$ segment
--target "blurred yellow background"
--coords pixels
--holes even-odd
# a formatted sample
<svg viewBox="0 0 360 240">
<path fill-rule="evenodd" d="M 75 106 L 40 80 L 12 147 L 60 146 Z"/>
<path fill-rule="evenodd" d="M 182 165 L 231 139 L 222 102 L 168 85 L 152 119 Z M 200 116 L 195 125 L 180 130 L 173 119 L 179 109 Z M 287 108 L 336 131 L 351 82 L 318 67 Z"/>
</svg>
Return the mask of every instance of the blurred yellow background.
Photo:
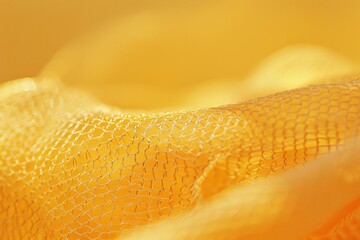
<svg viewBox="0 0 360 240">
<path fill-rule="evenodd" d="M 160 9 L 165 12 L 172 12 L 167 8 L 176 8 L 175 14 L 185 13 L 185 17 L 178 21 L 189 21 L 186 27 L 199 31 L 209 27 L 225 31 L 229 31 L 232 38 L 227 37 L 216 39 L 208 39 L 212 46 L 219 48 L 210 50 L 205 46 L 192 56 L 207 61 L 210 69 L 215 73 L 231 76 L 242 76 L 261 59 L 282 46 L 294 43 L 314 43 L 328 47 L 345 55 L 356 59 L 360 59 L 360 29 L 360 2 L 355 0 L 344 1 L 326 0 L 295 0 L 291 1 L 281 0 L 204 1 L 124 0 L 113 0 L 103 1 L 89 0 L 67 1 L 60 0 L 46 1 L 42 0 L 20 1 L 0 0 L 0 28 L 1 32 L 0 45 L 0 81 L 4 81 L 17 78 L 36 75 L 57 51 L 67 42 L 80 34 L 110 19 L 123 18 L 130 14 L 145 10 Z M 184 77 L 191 73 L 185 71 L 169 69 L 171 65 L 161 59 L 164 53 L 159 53 L 152 60 L 160 62 L 168 75 Z M 206 26 L 206 15 L 203 23 L 199 18 L 204 17 L 197 14 L 205 12 L 211 15 L 211 25 Z M 220 61 L 226 61 L 228 65 L 214 68 Z M 206 77 L 194 71 L 190 74 Z M 184 63 L 183 68 L 191 68 Z M 189 40 L 195 36 L 186 36 Z M 196 22 L 193 26 L 192 21 Z"/>
<path fill-rule="evenodd" d="M 360 16 L 360 1 L 298 0 L 289 1 L 281 0 L 204 1 L 198 0 L 188 1 L 139 0 L 135 1 L 121 0 L 97 1 L 93 0 L 65 1 L 56 0 L 52 1 L 37 0 L 29 1 L 18 1 L 0 0 L 0 27 L 1 31 L 0 46 L 1 82 L 22 77 L 35 76 L 42 72 L 46 76 L 58 77 L 66 83 L 86 89 L 105 102 L 125 108 L 135 108 L 146 109 L 151 107 L 188 106 L 179 103 L 179 99 L 188 99 L 194 107 L 203 107 L 210 104 L 196 103 L 193 96 L 202 96 L 202 92 L 213 96 L 211 104 L 221 104 L 235 101 L 230 95 L 245 96 L 247 93 L 230 93 L 242 79 L 248 77 L 263 59 L 284 47 L 295 44 L 304 44 L 321 46 L 352 60 L 358 61 L 360 57 Z M 315 61 L 311 51 L 310 56 L 302 58 L 301 62 Z M 337 62 L 326 66 L 327 70 L 342 64 Z M 271 87 L 274 79 L 270 79 L 267 85 Z M 243 100 L 247 97 L 237 97 L 236 100 Z M 300 55 L 296 54 L 292 57 L 296 59 Z M 285 90 L 277 87 L 276 91 Z M 222 90 L 218 88 L 220 81 Z M 300 87 L 296 84 L 290 87 Z"/>
</svg>

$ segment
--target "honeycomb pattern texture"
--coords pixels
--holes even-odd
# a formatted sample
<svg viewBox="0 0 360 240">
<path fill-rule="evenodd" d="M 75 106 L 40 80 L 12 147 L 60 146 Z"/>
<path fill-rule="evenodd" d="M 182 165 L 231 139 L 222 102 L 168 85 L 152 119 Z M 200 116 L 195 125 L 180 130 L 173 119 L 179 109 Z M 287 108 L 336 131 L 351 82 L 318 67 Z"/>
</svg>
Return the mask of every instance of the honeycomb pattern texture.
<svg viewBox="0 0 360 240">
<path fill-rule="evenodd" d="M 98 102 L 86 94 L 49 79 L 21 79 L 0 85 L 0 239 L 235 239 L 312 239 L 358 239 L 360 232 L 359 218 L 360 177 L 359 146 L 356 140 L 360 133 L 360 81 L 356 79 L 325 84 L 320 84 L 278 93 L 236 104 L 193 110 L 148 114 L 126 113 Z"/>
</svg>

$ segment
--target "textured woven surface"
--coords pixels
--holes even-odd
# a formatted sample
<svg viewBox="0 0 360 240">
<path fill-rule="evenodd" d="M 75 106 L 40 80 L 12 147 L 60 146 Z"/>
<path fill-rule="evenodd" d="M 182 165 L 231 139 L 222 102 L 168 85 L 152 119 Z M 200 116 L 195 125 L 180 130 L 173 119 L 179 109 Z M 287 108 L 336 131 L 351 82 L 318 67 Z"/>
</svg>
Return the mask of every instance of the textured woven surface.
<svg viewBox="0 0 360 240">
<path fill-rule="evenodd" d="M 177 235 L 164 236 L 163 239 L 230 239 L 252 236 L 250 231 L 258 225 L 258 234 L 268 231 L 280 237 L 276 220 L 271 232 L 260 225 L 270 217 L 280 219 L 282 223 L 308 219 L 309 227 L 305 223 L 300 235 L 296 231 L 292 232 L 294 236 L 310 236 L 312 231 L 326 224 L 327 217 L 353 200 L 347 193 L 347 187 L 341 192 L 334 192 L 343 196 L 327 205 L 320 189 L 310 187 L 307 193 L 296 190 L 299 184 L 294 180 L 294 188 L 284 197 L 285 190 L 277 188 L 276 180 L 269 180 L 259 184 L 254 181 L 299 165 L 323 155 L 331 160 L 327 153 L 334 151 L 346 141 L 360 135 L 360 80 L 312 86 L 279 93 L 233 105 L 189 111 L 154 114 L 126 114 L 98 103 L 84 94 L 48 80 L 23 79 L 4 84 L 0 89 L 0 155 L 0 228 L 2 239 L 112 239 L 124 233 L 138 232 L 134 227 L 180 213 L 196 207 L 198 212 L 188 213 L 183 221 L 173 219 L 149 229 L 156 235 L 144 234 L 149 239 L 158 239 L 165 233 Z M 359 217 L 357 209 L 345 218 L 336 218 L 336 231 L 350 231 Z M 308 201 L 329 207 L 318 207 L 325 213 L 311 215 Z M 215 227 L 212 235 L 206 224 L 224 227 L 221 231 Z M 302 176 L 309 187 L 307 178 L 318 176 L 314 173 Z M 288 173 L 280 178 L 290 179 L 299 179 Z M 253 208 L 260 200 L 263 207 Z M 182 229 L 181 234 L 176 234 L 176 226 Z M 250 235 L 240 231 L 245 226 Z M 321 234 L 327 234 L 331 228 L 327 227 Z M 335 180 L 324 173 L 324 179 Z M 349 157 L 354 158 L 360 155 L 352 153 Z M 287 205 L 286 214 L 281 209 Z M 314 194 L 314 200 L 306 194 Z M 334 190 L 342 189 L 339 184 Z M 303 216 L 298 209 L 304 209 Z M 303 193 L 304 203 L 300 200 Z"/>
<path fill-rule="evenodd" d="M 360 0 L 341 1 L 311 0 L 292 1 L 242 0 L 209 1 L 201 0 L 99 0 L 53 1 L 36 0 L 20 1 L 0 0 L 0 82 L 24 76 L 35 77 L 11 81 L 0 85 L 0 239 L 42 239 L 209 240 L 360 240 L 360 73 L 360 43 Z M 291 43 L 321 44 L 321 46 L 303 45 L 286 46 Z M 325 48 L 339 51 L 334 53 Z M 274 54 L 281 47 L 286 47 Z"/>
</svg>

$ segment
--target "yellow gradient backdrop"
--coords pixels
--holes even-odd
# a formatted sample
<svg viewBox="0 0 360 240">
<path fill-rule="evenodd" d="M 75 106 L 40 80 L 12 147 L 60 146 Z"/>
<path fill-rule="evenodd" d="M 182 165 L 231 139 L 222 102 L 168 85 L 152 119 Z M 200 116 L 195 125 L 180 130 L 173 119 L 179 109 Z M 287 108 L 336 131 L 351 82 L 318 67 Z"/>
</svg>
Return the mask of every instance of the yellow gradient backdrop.
<svg viewBox="0 0 360 240">
<path fill-rule="evenodd" d="M 160 29 L 159 35 L 139 45 L 133 45 L 128 49 L 128 53 L 121 57 L 122 61 L 118 67 L 123 70 L 115 76 L 129 79 L 168 82 L 200 81 L 215 77 L 235 78 L 244 76 L 258 61 L 281 47 L 294 43 L 306 43 L 319 44 L 356 60 L 360 59 L 360 34 L 358 30 L 360 26 L 360 2 L 355 0 L 344 1 L 308 0 L 285 1 L 281 0 L 268 1 L 264 0 L 224 1 L 171 1 L 119 0 L 98 1 L 94 0 L 64 1 L 57 0 L 51 1 L 36 0 L 28 1 L 16 1 L 0 0 L 0 28 L 1 32 L 0 45 L 0 82 L 27 76 L 35 76 L 59 49 L 67 42 L 86 32 L 99 26 L 106 22 L 119 21 L 126 25 L 138 15 L 144 12 L 159 21 Z"/>
</svg>

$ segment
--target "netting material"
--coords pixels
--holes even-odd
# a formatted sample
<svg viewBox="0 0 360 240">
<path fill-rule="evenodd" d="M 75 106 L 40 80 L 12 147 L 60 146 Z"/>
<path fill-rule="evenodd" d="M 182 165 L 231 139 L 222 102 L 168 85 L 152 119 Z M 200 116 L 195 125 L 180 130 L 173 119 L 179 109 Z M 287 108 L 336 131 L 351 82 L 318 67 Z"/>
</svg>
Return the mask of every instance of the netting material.
<svg viewBox="0 0 360 240">
<path fill-rule="evenodd" d="M 347 140 L 359 135 L 360 95 L 359 79 L 349 82 L 320 85 L 289 91 L 234 105 L 191 111 L 146 115 L 130 115 L 104 106 L 82 94 L 47 81 L 37 81 L 31 82 L 31 88 L 19 89 L 24 81 L 16 81 L 7 86 L 0 105 L 1 120 L 0 205 L 0 225 L 3 239 L 31 239 L 35 238 L 66 239 L 111 239 L 120 235 L 124 230 L 180 213 L 201 203 L 211 196 L 235 184 L 244 184 L 303 163 L 340 146 Z"/>
<path fill-rule="evenodd" d="M 150 225 L 126 239 L 130 240 L 135 239 L 238 239 L 306 239 L 314 232 L 312 239 L 357 239 L 352 237 L 358 235 L 358 227 L 348 221 L 344 224 L 327 223 L 324 229 L 314 231 L 318 225 L 332 218 L 331 213 L 359 197 L 359 164 L 354 155 L 359 153 L 359 145 L 352 142 L 340 152 L 327 155 L 298 168 L 289 170 L 283 174 L 274 177 L 270 177 L 247 186 L 237 186 L 217 195 L 214 199 L 203 204 L 195 210 L 161 223 Z M 354 211 L 357 202 L 347 210 Z M 327 230 L 330 237 L 323 235 Z M 342 219 L 338 215 L 336 220 Z"/>
</svg>

